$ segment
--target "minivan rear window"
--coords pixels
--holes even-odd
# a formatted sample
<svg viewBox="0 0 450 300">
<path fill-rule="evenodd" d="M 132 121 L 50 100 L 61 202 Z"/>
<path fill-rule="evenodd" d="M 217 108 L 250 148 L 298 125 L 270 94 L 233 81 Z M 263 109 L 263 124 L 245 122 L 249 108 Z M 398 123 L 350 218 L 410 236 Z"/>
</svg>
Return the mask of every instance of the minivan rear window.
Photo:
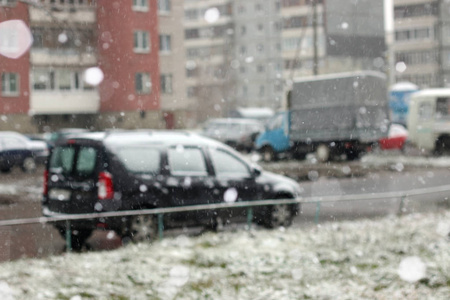
<svg viewBox="0 0 450 300">
<path fill-rule="evenodd" d="M 54 148 L 49 164 L 50 163 L 49 167 L 51 172 L 53 172 L 65 174 L 69 174 L 77 176 L 86 176 L 90 175 L 94 172 L 97 158 L 97 150 L 92 147 L 78 147 L 80 148 L 69 146 L 62 146 Z"/>
</svg>

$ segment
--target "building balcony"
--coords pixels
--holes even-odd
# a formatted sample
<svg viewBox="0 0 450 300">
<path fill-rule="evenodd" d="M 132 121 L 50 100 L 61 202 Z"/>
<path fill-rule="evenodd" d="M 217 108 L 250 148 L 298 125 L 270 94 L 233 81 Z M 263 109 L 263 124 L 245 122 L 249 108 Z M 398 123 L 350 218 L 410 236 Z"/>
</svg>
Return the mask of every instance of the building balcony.
<svg viewBox="0 0 450 300">
<path fill-rule="evenodd" d="M 100 96 L 98 90 L 74 91 L 71 90 L 67 91 L 32 91 L 30 97 L 30 115 L 55 114 L 90 114 L 99 112 L 100 104 Z"/>
<path fill-rule="evenodd" d="M 30 12 L 30 23 L 49 23 L 62 22 L 58 25 L 64 26 L 65 23 L 73 23 L 92 24 L 96 22 L 96 12 L 95 7 L 84 5 L 77 6 L 44 6 L 36 7 L 30 6 L 29 12 Z"/>
<path fill-rule="evenodd" d="M 87 52 L 81 52 L 74 49 L 60 50 L 53 50 L 41 48 L 33 48 L 31 52 L 31 58 L 30 60 L 32 65 L 60 66 L 92 66 L 97 64 L 97 59 L 96 54 Z"/>
</svg>

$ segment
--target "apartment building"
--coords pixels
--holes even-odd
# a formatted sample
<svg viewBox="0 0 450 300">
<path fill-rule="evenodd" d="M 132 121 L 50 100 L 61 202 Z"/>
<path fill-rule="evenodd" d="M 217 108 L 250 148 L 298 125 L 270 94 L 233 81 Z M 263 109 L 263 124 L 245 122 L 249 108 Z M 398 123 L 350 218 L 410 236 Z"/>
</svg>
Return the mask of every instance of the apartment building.
<svg viewBox="0 0 450 300">
<path fill-rule="evenodd" d="M 294 78 L 298 77 L 314 75 L 315 71 L 323 73 L 325 66 L 326 49 L 325 40 L 326 40 L 324 18 L 324 8 L 323 1 L 317 1 L 314 7 L 313 2 L 304 0 L 281 0 L 281 6 L 282 28 L 282 40 L 283 76 L 288 82 Z"/>
<path fill-rule="evenodd" d="M 249 1 L 233 1 L 233 19 L 234 45 L 233 58 L 231 62 L 233 80 L 235 80 L 234 89 L 234 94 L 232 98 L 234 102 L 234 107 L 266 107 L 274 109 L 280 108 L 282 103 L 284 88 L 282 61 L 281 31 L 282 27 L 280 12 L 281 6 L 279 1 L 247 0 Z"/>
<path fill-rule="evenodd" d="M 232 0 L 185 0 L 184 9 L 185 46 L 186 56 L 186 73 L 187 81 L 186 94 L 195 104 L 195 108 L 198 113 L 198 122 L 202 122 L 209 118 L 223 116 L 233 103 L 231 96 L 234 88 L 231 78 L 231 62 L 233 58 L 234 38 L 232 4 Z"/>
<path fill-rule="evenodd" d="M 184 29 L 183 25 L 184 13 L 184 0 L 158 0 L 159 45 L 160 78 L 161 88 L 160 92 L 161 98 L 161 109 L 165 123 L 166 128 L 190 128 L 195 127 L 197 118 L 196 105 L 194 98 L 186 96 L 186 52 L 184 48 Z"/>
<path fill-rule="evenodd" d="M 281 0 L 281 12 L 283 20 L 282 40 L 284 67 L 284 78 L 288 80 L 297 77 L 319 74 L 342 72 L 365 69 L 385 71 L 385 44 L 383 0 L 361 0 L 357 1 L 337 0 Z"/>
<path fill-rule="evenodd" d="M 226 116 L 238 107 L 278 107 L 282 96 L 282 69 L 279 12 L 280 6 L 278 1 L 269 1 L 251 0 L 247 1 L 229 0 L 186 0 L 184 5 L 185 13 L 185 46 L 186 50 L 187 94 L 189 98 L 195 99 L 199 113 L 199 122 L 214 117 Z"/>
<path fill-rule="evenodd" d="M 396 67 L 396 81 L 408 81 L 417 85 L 421 88 L 434 87 L 444 87 L 450 85 L 450 4 L 448 1 L 434 0 L 394 0 L 394 41 L 393 50 Z"/>
<path fill-rule="evenodd" d="M 34 40 L 31 50 L 18 59 L 12 59 L 0 56 L 0 67 L 2 74 L 2 93 L 0 97 L 0 112 L 8 122 L 0 122 L 0 130 L 10 129 L 28 132 L 39 130 L 52 130 L 62 127 L 85 127 L 94 129 L 115 128 L 156 128 L 165 126 L 163 117 L 160 113 L 160 83 L 159 60 L 158 5 L 157 1 L 139 0 L 111 1 L 107 0 L 46 0 L 32 1 L 0 0 L 0 21 L 16 19 L 22 20 L 30 27 Z M 102 82 L 97 87 L 84 80 L 85 72 L 91 68 L 101 69 Z"/>
</svg>

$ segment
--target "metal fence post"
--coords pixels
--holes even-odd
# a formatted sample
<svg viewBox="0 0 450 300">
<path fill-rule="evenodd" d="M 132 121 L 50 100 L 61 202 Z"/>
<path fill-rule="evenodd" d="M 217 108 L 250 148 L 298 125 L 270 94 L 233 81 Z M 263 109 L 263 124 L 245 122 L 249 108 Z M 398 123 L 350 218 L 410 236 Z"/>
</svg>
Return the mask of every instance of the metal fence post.
<svg viewBox="0 0 450 300">
<path fill-rule="evenodd" d="M 252 225 L 253 215 L 253 209 L 252 207 L 248 207 L 247 210 L 247 224 L 248 230 L 250 230 Z"/>
<path fill-rule="evenodd" d="M 158 214 L 158 234 L 159 240 L 162 240 L 163 238 L 163 232 L 164 228 L 163 219 L 163 214 Z"/>
<path fill-rule="evenodd" d="M 315 219 L 315 224 L 318 224 L 319 222 L 319 216 L 321 207 L 321 203 L 322 202 L 318 201 L 316 203 L 316 210 L 315 217 L 314 221 Z"/>
<path fill-rule="evenodd" d="M 400 201 L 398 215 L 402 215 L 403 213 L 404 205 L 404 201 L 406 197 L 405 195 L 403 196 L 402 196 Z"/>
<path fill-rule="evenodd" d="M 70 225 L 70 220 L 66 220 L 66 229 L 65 233 L 66 241 L 66 252 L 71 252 L 72 250 L 72 237 Z"/>
</svg>

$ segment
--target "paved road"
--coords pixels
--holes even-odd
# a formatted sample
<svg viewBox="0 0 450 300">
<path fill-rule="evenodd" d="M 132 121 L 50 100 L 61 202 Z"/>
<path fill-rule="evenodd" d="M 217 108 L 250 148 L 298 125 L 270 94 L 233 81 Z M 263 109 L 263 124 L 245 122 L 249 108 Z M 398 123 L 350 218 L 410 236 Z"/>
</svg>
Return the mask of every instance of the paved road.
<svg viewBox="0 0 450 300">
<path fill-rule="evenodd" d="M 383 169 L 374 169 L 354 177 L 347 176 L 336 178 L 327 176 L 313 177 L 314 181 L 301 181 L 305 197 L 315 197 L 335 195 L 364 194 L 399 191 L 441 186 L 449 184 L 450 170 L 442 167 L 438 168 L 434 167 L 420 168 L 406 168 L 402 172 L 396 171 L 387 171 Z M 302 205 L 302 212 L 295 222 L 296 226 L 304 226 L 306 222 L 313 225 L 317 220 L 322 221 L 363 217 L 381 216 L 399 213 L 399 207 L 403 207 L 405 212 L 442 209 L 442 207 L 449 208 L 448 193 L 439 193 L 423 197 L 410 197 L 401 204 L 401 199 L 382 199 L 367 201 L 343 201 L 328 203 L 323 203 L 319 206 L 315 203 L 306 204 Z M 0 228 L 0 261 L 12 260 L 24 257 L 40 257 L 62 253 L 64 249 L 64 241 L 50 224 L 44 225 L 26 225 Z M 43 170 L 39 169 L 35 174 L 24 174 L 18 169 L 9 174 L 0 174 L 0 220 L 41 216 L 40 195 L 42 188 L 42 176 Z M 113 249 L 121 246 L 121 241 L 114 233 L 106 231 L 96 231 L 89 241 L 94 250 Z M 292 170 L 298 169 L 304 172 L 305 167 L 297 166 L 293 163 L 288 167 Z M 336 166 L 329 165 L 328 168 L 336 169 Z"/>
</svg>

